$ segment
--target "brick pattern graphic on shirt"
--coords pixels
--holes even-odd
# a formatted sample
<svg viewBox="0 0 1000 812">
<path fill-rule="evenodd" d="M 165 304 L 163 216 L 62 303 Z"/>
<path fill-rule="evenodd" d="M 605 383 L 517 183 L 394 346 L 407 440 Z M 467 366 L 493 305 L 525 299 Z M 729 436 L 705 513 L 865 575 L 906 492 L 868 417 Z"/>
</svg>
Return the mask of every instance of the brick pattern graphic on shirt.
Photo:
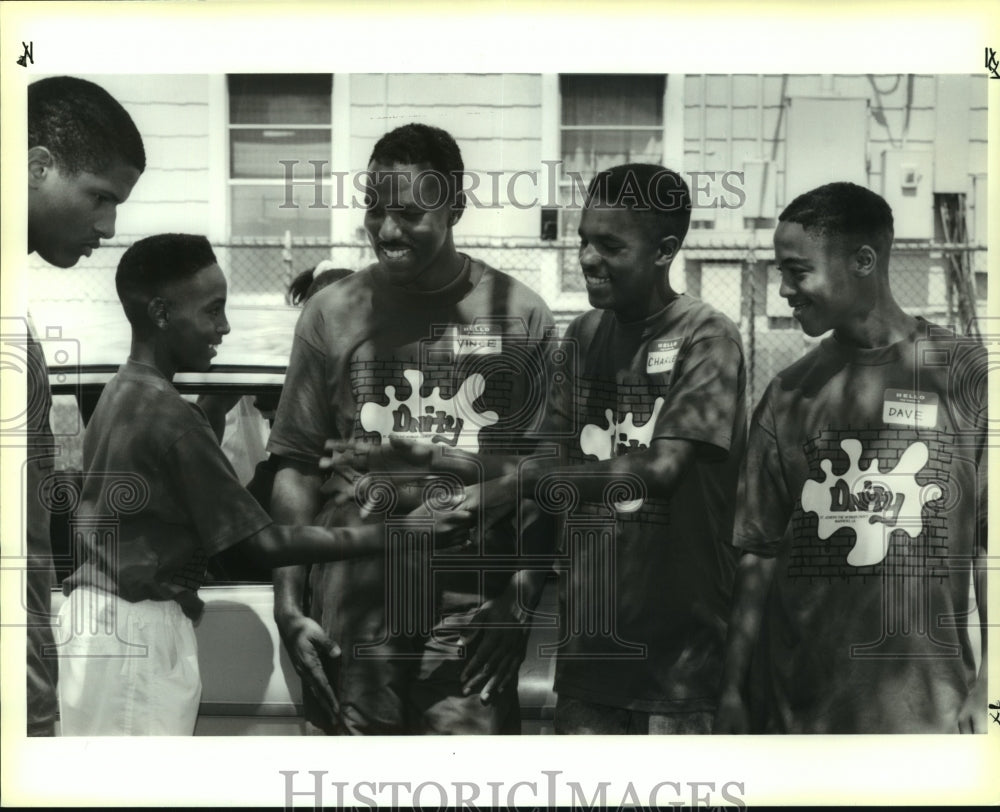
<svg viewBox="0 0 1000 812">
<path fill-rule="evenodd" d="M 645 382 L 630 383 L 625 378 L 617 383 L 604 380 L 583 378 L 576 381 L 575 394 L 578 411 L 578 423 L 582 428 L 580 435 L 571 448 L 571 459 L 578 461 L 608 459 L 647 448 L 646 435 L 650 439 L 658 416 L 669 394 L 670 386 Z M 666 526 L 670 524 L 670 501 L 647 498 L 620 504 L 615 517 L 623 523 L 641 522 Z M 607 512 L 607 506 L 591 506 L 595 513 Z M 602 449 L 596 450 L 598 439 L 602 444 Z"/>
<path fill-rule="evenodd" d="M 954 438 L 946 432 L 849 425 L 841 429 L 825 431 L 806 443 L 803 450 L 809 462 L 809 479 L 822 482 L 827 475 L 821 466 L 824 460 L 831 461 L 834 475 L 844 474 L 850 461 L 843 445 L 844 441 L 860 443 L 861 450 L 860 465 L 864 469 L 877 459 L 879 468 L 883 473 L 892 471 L 910 448 L 919 443 L 926 447 L 927 461 L 915 476 L 916 482 L 930 497 L 920 512 L 922 530 L 914 539 L 899 529 L 885 531 L 891 533 L 888 553 L 882 561 L 867 566 L 852 566 L 847 560 L 857 541 L 855 530 L 847 528 L 839 529 L 826 540 L 819 538 L 818 515 L 803 508 L 801 501 L 796 502 L 792 523 L 792 544 L 788 572 L 789 578 L 840 578 L 865 579 L 893 575 L 905 578 L 946 578 L 948 547 L 947 517 L 943 507 L 947 500 L 952 456 L 948 449 Z"/>
</svg>

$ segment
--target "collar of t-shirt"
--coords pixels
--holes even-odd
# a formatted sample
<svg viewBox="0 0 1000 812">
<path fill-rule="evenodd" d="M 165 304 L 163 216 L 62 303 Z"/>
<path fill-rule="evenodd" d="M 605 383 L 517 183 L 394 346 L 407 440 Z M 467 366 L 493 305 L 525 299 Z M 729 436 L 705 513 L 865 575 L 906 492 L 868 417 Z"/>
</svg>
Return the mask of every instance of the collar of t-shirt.
<svg viewBox="0 0 1000 812">
<path fill-rule="evenodd" d="M 177 397 L 181 397 L 171 381 L 156 367 L 129 357 L 125 363 L 119 369 L 116 377 L 123 381 L 136 381 L 159 390 L 173 392 Z M 209 424 L 208 419 L 200 406 L 196 403 L 186 399 L 182 400 L 198 417 L 207 427 Z"/>
<path fill-rule="evenodd" d="M 929 324 L 923 317 L 916 316 L 917 324 L 914 330 L 904 338 L 897 342 L 883 347 L 867 348 L 859 347 L 843 343 L 832 334 L 820 343 L 825 351 L 841 358 L 850 363 L 861 365 L 879 365 L 895 363 L 903 359 L 907 353 L 912 353 L 912 349 L 908 349 L 919 337 L 928 335 Z"/>
<path fill-rule="evenodd" d="M 152 379 L 163 383 L 172 386 L 171 382 L 165 376 L 158 368 L 153 365 L 138 361 L 130 356 L 122 366 L 120 366 L 118 372 L 125 377 L 132 378 Z"/>
<path fill-rule="evenodd" d="M 398 303 L 423 308 L 430 306 L 445 306 L 459 302 L 468 295 L 478 282 L 479 273 L 475 279 L 472 272 L 472 260 L 467 255 L 459 254 L 463 259 L 463 264 L 457 276 L 443 287 L 428 291 L 401 287 L 387 283 L 376 265 L 371 275 L 380 294 Z"/>
<path fill-rule="evenodd" d="M 680 314 L 688 300 L 685 294 L 678 294 L 665 305 L 665 306 L 655 313 L 642 319 L 630 322 L 623 322 L 611 311 L 607 311 L 614 320 L 617 331 L 625 336 L 647 339 L 654 333 L 662 329 L 666 315 L 674 311 Z"/>
</svg>

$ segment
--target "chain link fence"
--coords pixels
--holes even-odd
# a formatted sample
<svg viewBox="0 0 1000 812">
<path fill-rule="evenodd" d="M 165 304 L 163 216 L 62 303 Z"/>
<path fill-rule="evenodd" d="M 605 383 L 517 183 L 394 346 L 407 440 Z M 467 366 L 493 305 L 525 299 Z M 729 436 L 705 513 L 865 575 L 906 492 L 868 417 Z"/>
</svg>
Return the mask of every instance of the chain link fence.
<svg viewBox="0 0 1000 812">
<path fill-rule="evenodd" d="M 749 398 L 755 403 L 773 375 L 800 357 L 817 340 L 804 336 L 779 293 L 779 279 L 769 241 L 724 241 L 717 237 L 695 233 L 690 236 L 671 272 L 671 285 L 711 304 L 731 318 L 741 329 L 747 361 Z M 968 334 L 977 335 L 975 314 L 985 317 L 986 287 L 986 248 L 964 244 L 900 243 L 894 246 L 890 267 L 892 289 L 898 302 L 908 312 Z M 374 261 L 366 243 L 332 244 L 325 240 L 258 239 L 233 241 L 213 246 L 229 278 L 231 302 L 235 305 L 284 306 L 288 284 L 299 273 L 328 258 L 339 266 L 357 269 Z M 589 306 L 574 241 L 480 241 L 460 243 L 458 249 L 514 276 L 540 294 L 550 306 L 561 329 Z M 40 263 L 31 272 L 31 301 L 50 301 L 118 304 L 114 286 L 114 268 L 128 243 L 116 242 L 102 247 L 91 259 L 70 270 L 55 269 Z"/>
</svg>

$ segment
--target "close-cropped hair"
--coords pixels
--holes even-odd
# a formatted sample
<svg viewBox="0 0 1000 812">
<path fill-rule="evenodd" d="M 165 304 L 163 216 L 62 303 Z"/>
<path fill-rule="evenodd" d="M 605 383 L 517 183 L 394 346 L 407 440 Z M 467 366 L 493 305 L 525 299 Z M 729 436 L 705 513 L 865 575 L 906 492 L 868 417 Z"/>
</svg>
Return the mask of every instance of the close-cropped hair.
<svg viewBox="0 0 1000 812">
<path fill-rule="evenodd" d="M 420 123 L 411 123 L 399 127 L 383 135 L 374 146 L 369 162 L 386 165 L 401 164 L 425 164 L 445 179 L 454 204 L 460 208 L 464 205 L 464 196 L 457 193 L 461 190 L 464 165 L 460 149 L 452 136 L 446 131 L 437 127 Z"/>
<path fill-rule="evenodd" d="M 803 230 L 824 238 L 840 240 L 847 239 L 858 239 L 891 244 L 893 236 L 894 224 L 891 207 L 881 196 L 866 188 L 850 182 L 834 182 L 815 188 L 796 197 L 779 215 L 779 221 L 796 223 L 802 226 Z"/>
<path fill-rule="evenodd" d="M 84 171 L 96 174 L 105 171 L 118 159 L 142 172 L 146 166 L 146 157 L 141 136 L 131 117 L 121 104 L 99 85 L 77 77 L 62 76 L 46 78 L 28 85 L 28 148 L 39 146 L 47 148 L 61 171 L 72 176 Z"/>
<path fill-rule="evenodd" d="M 607 206 L 613 208 L 626 208 L 642 216 L 651 236 L 657 239 L 673 235 L 682 243 L 690 226 L 692 204 L 688 185 L 679 173 L 662 166 L 653 164 L 631 163 L 617 166 L 598 172 L 588 185 L 586 201 L 586 207 Z"/>
<path fill-rule="evenodd" d="M 134 243 L 122 256 L 118 264 L 115 279 L 116 289 L 128 319 L 133 325 L 140 326 L 145 324 L 146 307 L 153 298 L 160 294 L 164 286 L 176 281 L 191 277 L 203 269 L 218 262 L 208 239 L 200 235 L 168 233 L 145 238 Z"/>
</svg>

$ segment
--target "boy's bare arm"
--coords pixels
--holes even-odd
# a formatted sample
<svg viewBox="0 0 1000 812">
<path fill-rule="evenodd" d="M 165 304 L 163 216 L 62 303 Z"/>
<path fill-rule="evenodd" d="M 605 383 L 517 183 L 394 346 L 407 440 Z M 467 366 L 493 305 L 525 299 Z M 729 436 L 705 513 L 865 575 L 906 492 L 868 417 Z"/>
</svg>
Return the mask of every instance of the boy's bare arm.
<svg viewBox="0 0 1000 812">
<path fill-rule="evenodd" d="M 520 492 L 523 497 L 533 498 L 540 481 L 547 476 L 560 473 L 573 475 L 574 488 L 581 499 L 589 501 L 603 501 L 607 484 L 619 477 L 635 477 L 641 480 L 645 488 L 644 497 L 666 499 L 672 495 L 685 471 L 694 460 L 698 450 L 697 444 L 689 440 L 669 438 L 665 439 L 654 439 L 648 448 L 606 459 L 570 466 L 551 459 L 542 459 L 525 464 L 520 474 Z"/>
<path fill-rule="evenodd" d="M 308 570 L 306 566 L 291 566 L 274 570 L 272 577 L 274 586 L 274 619 L 293 666 L 311 689 L 329 720 L 334 723 L 339 712 L 339 702 L 326 675 L 324 662 L 339 655 L 339 645 L 327 636 L 321 626 L 303 613 L 303 599 Z M 310 524 L 319 511 L 321 477 L 320 472 L 298 463 L 283 460 L 275 478 L 272 490 L 271 513 L 274 520 L 287 524 Z"/>
<path fill-rule="evenodd" d="M 668 438 L 654 440 L 648 448 L 604 460 L 569 466 L 563 457 L 540 457 L 532 459 L 514 455 L 478 455 L 479 466 L 468 463 L 475 455 L 432 447 L 393 437 L 389 447 L 327 442 L 327 456 L 319 463 L 325 469 L 344 463 L 358 470 L 401 470 L 447 472 L 461 476 L 467 483 L 474 484 L 480 476 L 484 478 L 482 501 L 492 507 L 499 507 L 499 502 L 513 503 L 520 498 L 534 498 L 538 484 L 546 476 L 562 473 L 587 476 L 573 476 L 581 499 L 601 501 L 607 484 L 617 476 L 625 475 L 642 479 L 648 497 L 667 498 L 672 494 L 685 470 L 693 462 L 699 446 L 691 440 Z"/>
<path fill-rule="evenodd" d="M 980 626 L 981 645 L 981 657 L 979 671 L 975 682 L 960 710 L 958 724 L 961 733 L 987 733 L 987 723 L 984 711 L 988 703 L 988 627 L 986 581 L 986 556 L 984 552 L 979 554 L 974 563 L 973 582 Z"/>
<path fill-rule="evenodd" d="M 751 552 L 744 552 L 739 562 L 734 589 L 734 597 L 727 637 L 725 662 L 721 682 L 720 697 L 713 729 L 714 733 L 731 734 L 749 732 L 749 723 L 744 692 L 744 685 L 749 667 L 750 657 L 759 632 L 765 602 L 776 567 L 776 559 L 761 556 Z"/>
<path fill-rule="evenodd" d="M 282 496 L 281 508 L 272 508 L 278 523 L 269 525 L 240 543 L 262 564 L 293 571 L 299 565 L 381 554 L 385 553 L 385 528 L 380 524 L 374 523 L 353 527 L 322 527 L 312 525 L 318 498 L 317 483 L 312 474 L 285 467 L 276 476 L 274 496 Z M 456 509 L 464 496 L 460 494 L 449 510 L 434 514 L 422 505 L 409 514 L 409 518 L 433 520 L 435 548 L 449 547 L 467 539 L 473 516 L 467 509 Z M 299 611 L 301 594 L 293 594 L 302 583 L 293 572 L 290 578 L 281 580 L 281 588 L 291 587 L 281 601 L 276 600 L 276 610 L 290 608 L 291 598 L 295 598 L 294 613 Z"/>
<path fill-rule="evenodd" d="M 312 523 L 320 508 L 320 487 L 322 480 L 320 471 L 301 463 L 283 460 L 275 476 L 271 501 L 271 513 L 276 522 L 283 525 L 308 525 Z M 291 566 L 275 569 L 273 576 L 275 595 L 274 613 L 277 620 L 279 613 L 301 614 L 301 609 L 307 570 L 305 566 Z"/>
</svg>

